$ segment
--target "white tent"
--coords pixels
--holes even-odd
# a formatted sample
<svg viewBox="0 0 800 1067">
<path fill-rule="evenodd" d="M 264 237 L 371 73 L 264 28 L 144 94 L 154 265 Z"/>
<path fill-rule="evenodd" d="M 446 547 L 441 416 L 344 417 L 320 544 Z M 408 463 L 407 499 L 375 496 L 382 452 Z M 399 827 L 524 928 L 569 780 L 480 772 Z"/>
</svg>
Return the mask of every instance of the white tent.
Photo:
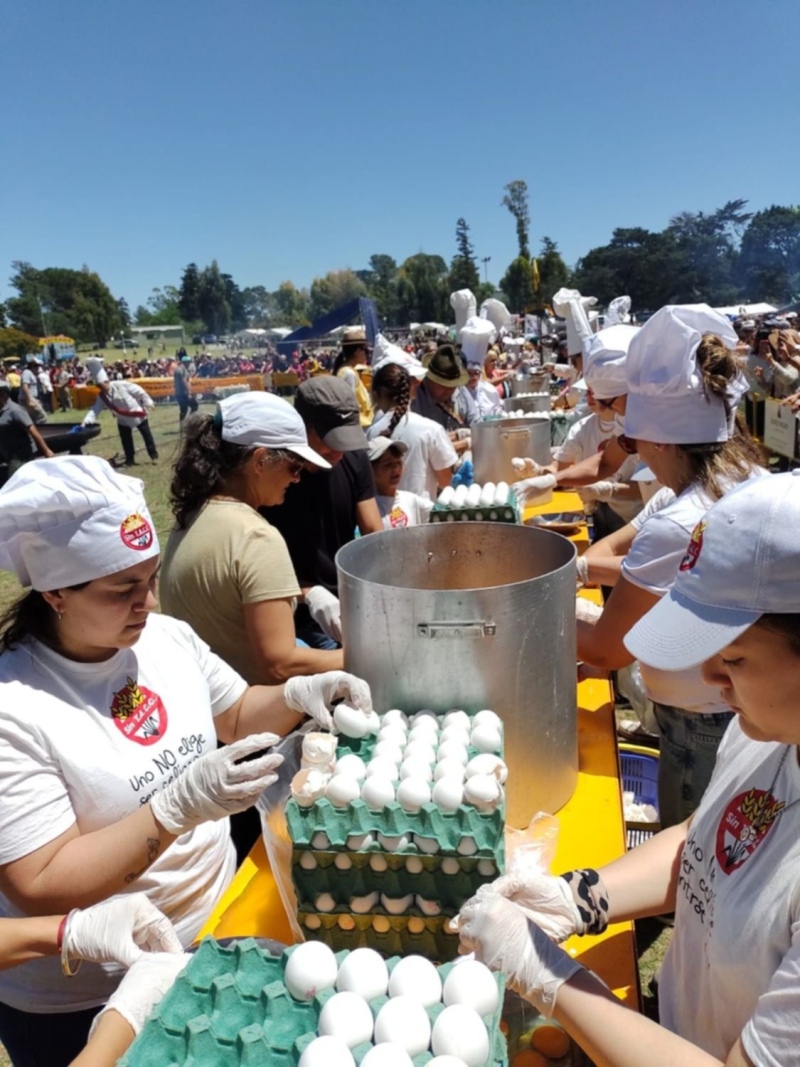
<svg viewBox="0 0 800 1067">
<path fill-rule="evenodd" d="M 750 304 L 724 307 L 720 307 L 713 309 L 729 317 L 752 316 L 768 314 L 777 311 L 776 307 L 770 304 L 763 302 Z"/>
</svg>

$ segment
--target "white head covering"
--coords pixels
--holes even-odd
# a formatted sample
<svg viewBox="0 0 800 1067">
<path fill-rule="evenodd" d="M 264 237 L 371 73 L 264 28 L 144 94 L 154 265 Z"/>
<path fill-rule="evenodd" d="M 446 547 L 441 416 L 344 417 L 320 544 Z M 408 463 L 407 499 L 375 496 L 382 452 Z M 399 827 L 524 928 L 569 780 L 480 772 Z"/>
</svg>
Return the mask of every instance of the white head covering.
<svg viewBox="0 0 800 1067">
<path fill-rule="evenodd" d="M 454 292 L 450 294 L 450 304 L 454 311 L 455 319 L 455 326 L 457 333 L 463 327 L 468 319 L 477 314 L 477 304 L 475 296 L 470 289 L 466 288 Z"/>
<path fill-rule="evenodd" d="M 85 361 L 85 366 L 89 373 L 94 384 L 99 385 L 108 381 L 108 376 L 104 366 L 102 357 L 88 357 Z"/>
<path fill-rule="evenodd" d="M 45 591 L 68 587 L 110 575 L 157 555 L 160 549 L 156 531 L 145 502 L 142 481 L 116 473 L 106 460 L 92 456 L 64 456 L 30 462 L 19 469 L 0 491 L 0 568 L 14 572 L 22 585 Z"/>
<path fill-rule="evenodd" d="M 594 306 L 597 302 L 596 297 L 582 297 L 578 290 L 563 288 L 554 294 L 552 304 L 554 312 L 566 320 L 568 355 L 576 355 L 582 352 L 584 342 L 593 335 L 587 312 L 589 308 Z"/>
<path fill-rule="evenodd" d="M 617 323 L 586 339 L 584 350 L 583 375 L 587 385 L 598 399 L 609 400 L 626 394 L 628 390 L 626 369 L 629 347 L 633 338 L 639 332 L 637 327 Z"/>
<path fill-rule="evenodd" d="M 463 356 L 466 362 L 478 362 L 483 364 L 490 344 L 494 342 L 497 336 L 496 329 L 488 318 L 473 316 L 466 323 L 459 335 Z"/>
<path fill-rule="evenodd" d="M 628 437 L 663 444 L 695 444 L 723 442 L 733 436 L 735 408 L 748 386 L 741 373 L 728 386 L 728 412 L 720 398 L 706 392 L 695 358 L 702 336 L 708 333 L 716 334 L 730 350 L 738 344 L 738 337 L 726 317 L 705 304 L 691 305 L 667 305 L 654 314 L 638 332 L 631 343 L 627 360 L 628 396 L 625 420 L 625 432 Z"/>
<path fill-rule="evenodd" d="M 329 469 L 332 465 L 308 445 L 305 423 L 297 410 L 285 400 L 271 393 L 256 391 L 232 395 L 217 404 L 218 419 L 221 424 L 221 436 L 223 440 L 246 447 L 251 446 L 287 450 L 320 468 Z"/>
<path fill-rule="evenodd" d="M 404 367 L 410 376 L 420 381 L 426 377 L 427 371 L 420 361 L 415 358 L 399 346 L 388 341 L 382 334 L 377 334 L 373 351 L 372 366 L 373 378 L 377 371 L 385 365 L 394 363 Z"/>
</svg>

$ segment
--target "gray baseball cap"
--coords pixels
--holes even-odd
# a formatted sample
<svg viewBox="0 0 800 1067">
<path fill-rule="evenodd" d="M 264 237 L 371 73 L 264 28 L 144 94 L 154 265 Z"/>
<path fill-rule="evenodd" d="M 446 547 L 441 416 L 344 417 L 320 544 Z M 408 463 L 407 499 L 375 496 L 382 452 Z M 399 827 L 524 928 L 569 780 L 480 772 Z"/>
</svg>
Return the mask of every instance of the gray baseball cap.
<svg viewBox="0 0 800 1067">
<path fill-rule="evenodd" d="M 295 398 L 295 408 L 308 428 L 314 429 L 327 447 L 339 452 L 345 452 L 366 449 L 367 441 L 360 424 L 358 404 L 352 389 L 345 380 L 329 375 L 321 375 L 309 379 L 300 385 Z"/>
</svg>

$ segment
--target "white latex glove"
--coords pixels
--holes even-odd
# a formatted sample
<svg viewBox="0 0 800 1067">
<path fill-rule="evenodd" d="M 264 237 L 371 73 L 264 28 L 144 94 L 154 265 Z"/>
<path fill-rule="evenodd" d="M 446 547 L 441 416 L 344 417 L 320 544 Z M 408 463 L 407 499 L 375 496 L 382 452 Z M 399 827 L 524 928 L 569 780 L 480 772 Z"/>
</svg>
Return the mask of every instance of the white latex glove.
<svg viewBox="0 0 800 1067">
<path fill-rule="evenodd" d="M 589 563 L 586 556 L 579 556 L 576 560 L 576 581 L 579 586 L 589 585 Z"/>
<path fill-rule="evenodd" d="M 324 587 L 319 585 L 311 588 L 305 593 L 305 602 L 312 618 L 327 636 L 338 643 L 342 643 L 341 612 L 339 599 L 332 593 Z"/>
<path fill-rule="evenodd" d="M 494 881 L 489 888 L 519 906 L 551 940 L 559 943 L 576 934 L 585 932 L 584 925 L 568 885 L 563 879 L 543 873 L 510 874 L 502 876 Z"/>
<path fill-rule="evenodd" d="M 115 897 L 85 909 L 73 911 L 69 916 L 63 938 L 64 951 L 68 958 L 89 960 L 98 963 L 118 963 L 128 968 L 147 952 L 178 953 L 182 951 L 181 944 L 171 922 L 159 909 L 155 907 L 143 892 Z"/>
<path fill-rule="evenodd" d="M 371 692 L 367 682 L 343 671 L 332 671 L 308 676 L 297 676 L 289 679 L 284 686 L 283 700 L 288 708 L 311 717 L 324 729 L 330 730 L 333 724 L 331 706 L 335 700 L 342 700 L 350 706 L 362 711 L 367 715 L 373 710 Z"/>
<path fill-rule="evenodd" d="M 584 503 L 596 501 L 603 502 L 607 502 L 614 498 L 625 486 L 624 483 L 607 480 L 603 480 L 589 485 L 576 488 L 576 492 Z"/>
<path fill-rule="evenodd" d="M 267 754 L 257 759 L 237 764 L 237 760 L 269 747 L 280 739 L 273 732 L 253 735 L 206 754 L 187 767 L 179 776 L 151 798 L 150 805 L 156 819 L 168 832 L 180 835 L 207 821 L 214 821 L 245 810 L 252 806 L 264 790 L 277 780 L 276 768 L 282 764 L 284 756 L 274 753 Z"/>
<path fill-rule="evenodd" d="M 576 620 L 589 623 L 593 625 L 598 621 L 603 611 L 603 607 L 581 596 L 576 596 Z"/>
<path fill-rule="evenodd" d="M 548 473 L 513 483 L 511 487 L 515 492 L 522 507 L 534 503 L 557 485 L 557 481 L 555 475 Z"/>
<path fill-rule="evenodd" d="M 90 409 L 82 421 L 81 426 L 88 426 L 93 425 L 97 422 L 97 418 L 93 410 Z"/>
<path fill-rule="evenodd" d="M 511 461 L 512 468 L 524 478 L 534 477 L 550 473 L 545 467 L 528 457 L 514 457 Z"/>
<path fill-rule="evenodd" d="M 133 964 L 103 1008 L 94 1018 L 90 1031 L 90 1038 L 102 1017 L 107 1011 L 115 1010 L 129 1023 L 135 1034 L 139 1034 L 152 1011 L 161 1001 L 192 957 L 187 952 L 174 953 L 154 953 L 143 956 Z"/>
<path fill-rule="evenodd" d="M 458 917 L 458 927 L 461 945 L 492 970 L 502 972 L 510 986 L 548 1018 L 552 1015 L 559 987 L 583 967 L 560 948 L 515 904 L 487 888 L 483 887 L 461 910 Z"/>
</svg>

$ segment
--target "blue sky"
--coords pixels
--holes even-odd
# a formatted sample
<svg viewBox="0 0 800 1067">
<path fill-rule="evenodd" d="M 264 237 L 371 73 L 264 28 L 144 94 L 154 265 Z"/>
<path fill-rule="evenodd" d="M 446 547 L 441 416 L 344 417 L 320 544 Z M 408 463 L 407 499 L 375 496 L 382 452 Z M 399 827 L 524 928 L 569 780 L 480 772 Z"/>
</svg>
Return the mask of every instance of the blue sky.
<svg viewBox="0 0 800 1067">
<path fill-rule="evenodd" d="M 752 209 L 800 201 L 800 77 L 798 67 L 800 16 L 796 0 L 493 0 L 5 0 L 0 6 L 0 123 L 0 298 L 9 295 L 10 261 L 23 258 L 38 267 L 91 265 L 134 308 L 155 286 L 178 283 L 183 266 L 217 259 L 242 287 L 261 283 L 271 289 L 287 278 L 302 286 L 329 269 L 366 267 L 370 253 L 387 252 L 399 261 L 419 251 L 453 256 L 455 221 L 466 217 L 478 256 L 490 255 L 489 276 L 496 281 L 517 251 L 513 219 L 501 205 L 504 184 L 519 177 L 529 184 L 534 248 L 544 233 L 554 238 L 569 263 L 608 239 L 615 225 L 660 229 L 681 210 L 713 210 L 731 198 L 747 198 Z"/>
</svg>

